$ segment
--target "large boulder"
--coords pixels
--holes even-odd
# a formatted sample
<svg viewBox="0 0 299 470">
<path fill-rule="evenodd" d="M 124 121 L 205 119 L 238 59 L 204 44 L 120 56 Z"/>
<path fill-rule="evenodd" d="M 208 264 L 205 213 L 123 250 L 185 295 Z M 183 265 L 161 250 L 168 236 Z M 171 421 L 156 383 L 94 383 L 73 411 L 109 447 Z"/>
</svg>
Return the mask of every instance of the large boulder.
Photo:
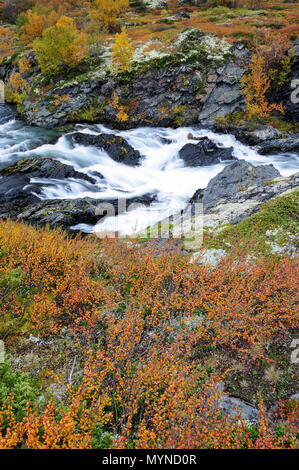
<svg viewBox="0 0 299 470">
<path fill-rule="evenodd" d="M 239 415 L 241 419 L 245 421 L 251 425 L 258 425 L 259 421 L 259 410 L 255 407 L 249 404 L 248 404 L 241 400 L 236 398 L 227 396 L 223 396 L 221 399 L 219 404 L 222 411 L 225 415 L 227 415 L 229 420 L 235 420 L 238 415 Z"/>
<path fill-rule="evenodd" d="M 58 200 L 56 199 L 44 201 L 40 201 L 27 208 L 22 212 L 18 214 L 18 219 L 30 224 L 39 226 L 43 226 L 47 225 L 51 228 L 60 227 L 66 230 L 70 230 L 75 226 L 85 225 L 92 226 L 96 225 L 99 221 L 111 213 L 111 206 L 113 206 L 113 214 L 118 215 L 126 211 L 129 205 L 135 203 L 141 203 L 147 206 L 156 200 L 155 196 L 151 195 L 146 195 L 126 200 L 126 204 L 119 203 L 119 199 L 105 200 L 90 198 L 82 198 L 67 200 Z"/>
<path fill-rule="evenodd" d="M 31 178 L 37 177 L 42 178 L 60 179 L 73 178 L 81 179 L 95 184 L 95 179 L 81 172 L 77 171 L 70 165 L 64 164 L 56 160 L 49 158 L 34 157 L 23 159 L 10 166 L 5 168 L 0 171 L 0 176 L 8 178 L 17 175 L 27 181 Z"/>
<path fill-rule="evenodd" d="M 135 166 L 139 165 L 141 157 L 140 153 L 133 148 L 123 137 L 110 134 L 91 135 L 91 134 L 76 133 L 71 135 L 72 142 L 79 145 L 90 146 L 96 147 L 103 150 L 114 160 L 118 162 L 126 164 L 130 166 Z"/>
<path fill-rule="evenodd" d="M 203 166 L 216 164 L 224 161 L 233 160 L 237 159 L 232 155 L 233 151 L 233 147 L 227 148 L 219 147 L 205 136 L 204 138 L 199 139 L 198 144 L 187 144 L 180 150 L 179 155 L 182 160 L 184 160 L 186 166 L 193 167 Z"/>
</svg>

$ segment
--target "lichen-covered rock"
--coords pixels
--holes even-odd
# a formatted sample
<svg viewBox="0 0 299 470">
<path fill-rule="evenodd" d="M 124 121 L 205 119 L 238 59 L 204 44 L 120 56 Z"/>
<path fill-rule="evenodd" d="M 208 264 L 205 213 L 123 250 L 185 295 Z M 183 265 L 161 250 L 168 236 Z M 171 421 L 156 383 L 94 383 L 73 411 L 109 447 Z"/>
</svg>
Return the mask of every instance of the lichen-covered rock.
<svg viewBox="0 0 299 470">
<path fill-rule="evenodd" d="M 184 160 L 186 166 L 193 167 L 203 166 L 216 164 L 224 161 L 233 160 L 237 159 L 232 155 L 233 151 L 233 147 L 229 148 L 218 147 L 217 145 L 207 138 L 198 139 L 198 143 L 194 144 L 188 143 L 180 150 L 179 155 L 182 160 Z"/>
</svg>

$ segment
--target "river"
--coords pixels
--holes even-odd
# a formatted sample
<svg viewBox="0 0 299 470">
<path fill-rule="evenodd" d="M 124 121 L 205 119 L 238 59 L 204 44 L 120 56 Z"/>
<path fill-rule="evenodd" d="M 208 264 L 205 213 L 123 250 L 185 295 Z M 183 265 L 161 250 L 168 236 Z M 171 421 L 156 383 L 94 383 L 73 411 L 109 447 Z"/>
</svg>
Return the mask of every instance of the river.
<svg viewBox="0 0 299 470">
<path fill-rule="evenodd" d="M 196 137 L 207 137 L 217 144 L 226 147 L 233 147 L 235 157 L 246 160 L 255 165 L 273 163 L 283 176 L 288 176 L 299 170 L 299 155 L 290 153 L 262 156 L 253 149 L 237 141 L 234 136 L 215 133 L 209 130 L 183 127 L 178 129 L 158 128 L 140 128 L 127 131 L 110 130 L 102 125 L 77 125 L 74 131 L 93 134 L 110 133 L 124 137 L 143 157 L 139 167 L 131 167 L 114 161 L 105 152 L 95 148 L 72 144 L 68 133 L 62 134 L 57 131 L 26 126 L 22 121 L 16 119 L 8 106 L 0 104 L 0 169 L 10 165 L 19 160 L 28 157 L 49 157 L 71 165 L 78 171 L 94 175 L 95 170 L 103 175 L 104 179 L 98 178 L 94 185 L 77 180 L 33 180 L 43 184 L 43 189 L 39 197 L 43 199 L 69 199 L 89 197 L 105 200 L 120 198 L 130 198 L 147 194 L 155 194 L 158 199 L 148 208 L 140 208 L 119 216 L 117 220 L 118 228 L 122 235 L 130 234 L 135 230 L 140 230 L 184 208 L 196 190 L 200 188 L 205 188 L 210 180 L 223 169 L 224 164 L 193 168 L 184 167 L 184 162 L 178 157 L 178 152 L 187 143 L 191 143 L 187 136 L 190 132 Z M 115 220 L 106 218 L 100 230 L 114 230 Z M 72 227 L 87 232 L 93 232 L 96 227 L 85 225 Z"/>
</svg>

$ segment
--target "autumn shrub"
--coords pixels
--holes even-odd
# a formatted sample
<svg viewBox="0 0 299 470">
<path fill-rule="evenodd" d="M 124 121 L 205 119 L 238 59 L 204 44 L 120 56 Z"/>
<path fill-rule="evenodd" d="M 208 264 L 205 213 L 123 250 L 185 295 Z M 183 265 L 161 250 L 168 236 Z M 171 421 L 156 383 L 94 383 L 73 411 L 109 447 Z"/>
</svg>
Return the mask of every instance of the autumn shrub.
<svg viewBox="0 0 299 470">
<path fill-rule="evenodd" d="M 256 55 L 263 57 L 265 62 L 265 66 L 268 71 L 270 67 L 277 66 L 284 57 L 291 46 L 291 42 L 287 35 L 280 32 L 275 32 L 270 30 L 266 28 L 267 29 L 261 29 L 256 32 L 256 40 L 255 49 Z"/>
<path fill-rule="evenodd" d="M 11 98 L 12 102 L 17 103 L 15 104 L 21 105 L 26 97 L 27 99 L 29 92 L 30 94 L 30 87 L 27 82 L 22 76 L 21 73 L 16 72 L 10 77 L 9 84 L 9 85 L 12 90 L 12 94 Z"/>
<path fill-rule="evenodd" d="M 72 68 L 78 66 L 87 55 L 87 39 L 85 34 L 79 32 L 73 19 L 63 16 L 58 21 L 55 26 L 48 28 L 43 31 L 42 38 L 35 40 L 33 46 L 39 64 L 43 73 L 47 75 L 54 75 L 64 69 Z"/>
</svg>

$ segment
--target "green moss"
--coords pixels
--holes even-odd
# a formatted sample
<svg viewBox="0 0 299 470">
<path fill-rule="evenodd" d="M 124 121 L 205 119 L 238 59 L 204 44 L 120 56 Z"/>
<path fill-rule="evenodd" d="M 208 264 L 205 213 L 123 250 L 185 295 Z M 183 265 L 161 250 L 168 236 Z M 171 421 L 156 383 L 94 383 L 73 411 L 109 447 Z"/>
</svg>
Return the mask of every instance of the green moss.
<svg viewBox="0 0 299 470">
<path fill-rule="evenodd" d="M 208 232 L 205 234 L 206 244 L 209 248 L 222 248 L 227 250 L 229 247 L 237 245 L 246 249 L 251 246 L 254 239 L 254 250 L 264 253 L 271 253 L 271 241 L 281 246 L 288 243 L 288 241 L 298 234 L 299 220 L 299 206 L 298 202 L 299 188 L 286 195 L 277 197 L 262 206 L 259 211 L 255 214 L 236 225 L 230 225 L 225 227 L 215 234 Z M 265 183 L 273 185 L 276 181 Z M 269 237 L 265 236 L 267 231 L 269 231 Z"/>
</svg>

